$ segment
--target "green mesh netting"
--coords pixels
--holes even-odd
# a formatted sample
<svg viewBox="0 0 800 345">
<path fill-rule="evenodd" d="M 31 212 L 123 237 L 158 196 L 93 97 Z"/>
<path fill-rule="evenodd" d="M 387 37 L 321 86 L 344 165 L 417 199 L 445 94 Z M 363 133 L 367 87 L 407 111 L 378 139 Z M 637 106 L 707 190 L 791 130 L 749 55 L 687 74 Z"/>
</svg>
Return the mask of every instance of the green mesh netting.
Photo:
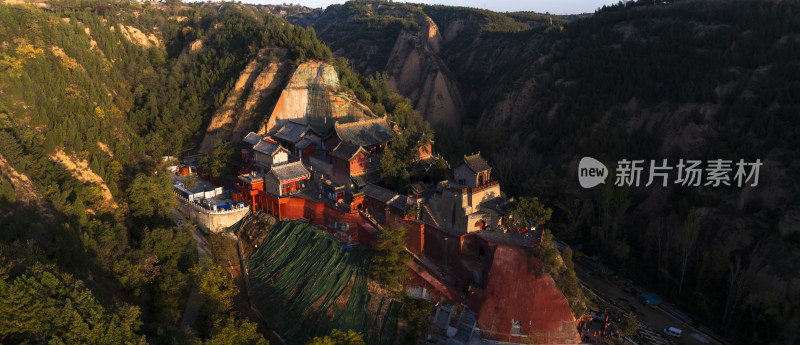
<svg viewBox="0 0 800 345">
<path fill-rule="evenodd" d="M 290 221 L 277 223 L 269 233 L 258 249 L 247 261 L 251 286 L 251 299 L 261 313 L 267 325 L 280 333 L 289 344 L 303 344 L 309 337 L 326 335 L 333 329 L 354 330 L 365 334 L 368 344 L 392 344 L 396 335 L 398 314 L 402 303 L 391 302 L 379 325 L 376 319 L 368 328 L 367 306 L 370 296 L 367 291 L 366 267 L 367 263 L 365 250 L 358 248 L 348 249 L 326 232 L 318 230 L 303 222 Z"/>
</svg>

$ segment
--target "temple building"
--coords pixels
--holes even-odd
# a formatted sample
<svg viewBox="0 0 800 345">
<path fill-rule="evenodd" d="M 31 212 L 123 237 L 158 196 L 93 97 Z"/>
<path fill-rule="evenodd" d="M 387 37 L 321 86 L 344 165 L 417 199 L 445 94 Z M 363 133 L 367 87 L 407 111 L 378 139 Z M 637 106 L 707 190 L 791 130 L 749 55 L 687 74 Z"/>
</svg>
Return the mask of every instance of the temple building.
<svg viewBox="0 0 800 345">
<path fill-rule="evenodd" d="M 507 215 L 502 206 L 508 202 L 502 197 L 499 183 L 490 176 L 491 168 L 485 160 L 478 153 L 464 157 L 463 162 L 454 169 L 454 181 L 442 181 L 438 183 L 435 194 L 429 200 L 423 214 L 423 222 L 448 229 L 456 233 L 467 233 L 479 231 L 494 230 L 504 231 L 503 218 Z"/>
<path fill-rule="evenodd" d="M 266 137 L 257 143 L 253 148 L 255 164 L 260 172 L 263 173 L 270 170 L 273 166 L 277 166 L 288 162 L 290 151 L 285 148 L 270 138 Z"/>
<path fill-rule="evenodd" d="M 479 153 L 468 156 L 465 156 L 463 162 L 454 169 L 454 176 L 453 178 L 457 184 L 465 186 L 469 188 L 475 188 L 486 185 L 490 180 L 490 176 L 491 168 L 484 158 L 482 158 Z"/>
<path fill-rule="evenodd" d="M 361 146 L 345 141 L 339 143 L 333 151 L 329 155 L 331 159 L 333 170 L 333 181 L 342 185 L 346 185 L 354 182 L 354 178 L 360 177 L 370 173 L 377 173 L 377 180 L 373 179 L 363 182 L 363 184 L 370 183 L 374 183 L 380 180 L 380 176 L 379 172 L 380 166 L 380 158 L 369 153 Z"/>
<path fill-rule="evenodd" d="M 576 325 L 567 301 L 532 252 L 539 245 L 543 229 L 510 230 L 504 225 L 510 216 L 507 212 L 513 202 L 502 196 L 500 184 L 492 178 L 492 168 L 480 153 L 466 155 L 451 168 L 449 164 L 433 151 L 430 143 L 420 147 L 416 158 L 410 162 L 409 186 L 396 186 L 401 193 L 388 189 L 381 179 L 380 161 L 399 129 L 387 116 L 377 117 L 348 91 L 340 88 L 336 72 L 331 66 L 316 62 L 299 65 L 269 117 L 257 133 L 250 132 L 242 140 L 242 165 L 231 196 L 233 200 L 282 219 L 304 219 L 331 233 L 347 245 L 357 244 L 372 247 L 383 228 L 402 227 L 406 232 L 405 246 L 414 256 L 409 268 L 412 279 L 405 285 L 418 296 L 434 301 L 438 306 L 434 319 L 437 326 L 447 333 L 454 331 L 453 343 L 538 343 L 571 344 L 579 341 Z M 418 142 L 426 133 L 408 133 Z"/>
<path fill-rule="evenodd" d="M 283 197 L 295 194 L 304 188 L 310 176 L 309 172 L 299 160 L 294 162 L 274 167 L 265 175 L 265 191 L 277 197 Z"/>
<path fill-rule="evenodd" d="M 289 121 L 275 133 L 272 136 L 275 140 L 288 149 L 290 152 L 295 153 L 296 145 L 300 143 L 305 137 L 309 130 L 309 126 L 292 121 Z"/>
<path fill-rule="evenodd" d="M 441 158 L 432 152 L 430 144 L 421 147 L 411 167 L 413 180 L 401 195 L 384 187 L 380 177 L 380 161 L 391 140 L 398 132 L 393 123 L 385 117 L 344 123 L 335 122 L 326 134 L 321 135 L 314 128 L 293 118 L 277 123 L 267 135 L 250 133 L 243 140 L 243 174 L 238 176 L 233 199 L 282 219 L 305 219 L 327 230 L 346 245 L 358 244 L 372 246 L 382 228 L 403 227 L 406 231 L 406 248 L 414 254 L 408 287 L 437 302 L 436 325 L 450 331 L 457 330 L 454 338 L 466 344 L 476 340 L 509 343 L 546 343 L 571 344 L 579 341 L 575 320 L 565 299 L 551 278 L 541 267 L 541 262 L 531 254 L 541 239 L 542 229 L 521 232 L 511 231 L 504 225 L 510 215 L 506 212 L 513 202 L 502 196 L 500 184 L 492 178 L 492 168 L 480 153 L 465 156 L 451 170 L 445 160 L 444 165 L 452 179 L 434 182 L 433 169 Z M 447 308 L 458 304 L 467 308 Z M 459 327 L 451 327 L 459 319 Z"/>
<path fill-rule="evenodd" d="M 394 124 L 389 121 L 387 117 L 383 117 L 347 123 L 342 123 L 336 122 L 334 126 L 335 139 L 330 142 L 343 141 L 363 147 L 369 154 L 376 155 L 380 155 L 388 146 L 389 141 L 396 135 Z"/>
</svg>

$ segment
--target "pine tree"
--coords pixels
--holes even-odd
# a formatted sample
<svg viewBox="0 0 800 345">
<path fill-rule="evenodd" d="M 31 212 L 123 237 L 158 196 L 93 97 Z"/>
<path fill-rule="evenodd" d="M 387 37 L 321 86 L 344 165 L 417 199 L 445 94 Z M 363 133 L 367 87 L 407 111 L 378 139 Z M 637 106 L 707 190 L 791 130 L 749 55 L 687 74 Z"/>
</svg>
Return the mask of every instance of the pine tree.
<svg viewBox="0 0 800 345">
<path fill-rule="evenodd" d="M 379 282 L 391 288 L 395 288 L 403 284 L 408 277 L 409 271 L 406 262 L 410 257 L 405 250 L 405 229 L 401 227 L 396 227 L 392 228 L 387 228 L 378 235 L 378 239 L 375 248 L 376 252 L 371 259 L 370 268 L 371 275 Z"/>
</svg>

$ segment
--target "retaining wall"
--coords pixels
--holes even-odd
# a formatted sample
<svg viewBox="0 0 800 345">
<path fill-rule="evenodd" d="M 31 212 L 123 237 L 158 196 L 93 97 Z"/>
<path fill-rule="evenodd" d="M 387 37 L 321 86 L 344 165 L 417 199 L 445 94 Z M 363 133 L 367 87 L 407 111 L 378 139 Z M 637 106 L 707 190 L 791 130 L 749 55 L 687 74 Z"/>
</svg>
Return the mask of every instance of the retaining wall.
<svg viewBox="0 0 800 345">
<path fill-rule="evenodd" d="M 193 221 L 203 230 L 209 232 L 219 232 L 235 224 L 250 213 L 250 208 L 246 207 L 224 211 L 212 211 L 194 203 L 185 198 L 178 196 L 178 202 L 176 206 L 184 217 Z"/>
</svg>

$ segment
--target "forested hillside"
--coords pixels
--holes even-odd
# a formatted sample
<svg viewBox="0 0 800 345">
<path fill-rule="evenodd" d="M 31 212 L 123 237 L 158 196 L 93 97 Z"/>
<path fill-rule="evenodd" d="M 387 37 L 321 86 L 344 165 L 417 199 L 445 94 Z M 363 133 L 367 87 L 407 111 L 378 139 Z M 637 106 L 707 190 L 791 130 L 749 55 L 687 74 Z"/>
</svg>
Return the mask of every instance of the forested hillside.
<svg viewBox="0 0 800 345">
<path fill-rule="evenodd" d="M 566 19 L 535 13 L 494 13 L 482 10 L 373 1 L 355 1 L 329 7 L 312 22 L 315 29 L 336 55 L 347 56 L 362 74 L 383 73 L 437 128 L 436 150 L 456 160 L 464 153 L 479 150 L 489 157 L 504 188 L 511 195 L 536 195 L 555 208 L 550 226 L 556 235 L 622 273 L 643 283 L 742 343 L 795 342 L 800 321 L 800 289 L 796 277 L 800 252 L 800 180 L 798 112 L 800 108 L 800 3 L 780 1 L 717 1 L 635 2 L 601 9 L 591 17 Z M 621 159 L 668 160 L 673 166 L 680 159 L 763 161 L 757 187 L 643 187 L 612 187 L 614 165 Z M 608 183 L 588 191 L 577 184 L 577 163 L 583 155 L 598 158 L 613 170 Z"/>
<path fill-rule="evenodd" d="M 344 59 L 333 61 L 331 51 L 315 37 L 314 30 L 301 28 L 252 7 L 234 4 L 194 5 L 148 2 L 59 1 L 0 5 L 0 195 L 0 343 L 218 343 L 222 340 L 240 343 L 264 343 L 264 337 L 256 331 L 256 325 L 232 312 L 232 297 L 236 288 L 221 268 L 212 263 L 200 269 L 190 229 L 175 226 L 168 215 L 175 201 L 169 179 L 161 172 L 163 155 L 182 157 L 188 150 L 196 149 L 215 110 L 219 109 L 247 64 L 265 50 L 279 50 L 286 64 L 296 64 L 312 58 L 337 64 L 342 84 L 353 89 L 373 107 L 392 110 L 400 121 L 418 119 L 405 98 L 391 93 L 375 79 L 364 78 L 350 71 Z M 181 330 L 179 326 L 192 284 L 203 286 L 198 324 L 207 326 Z"/>
<path fill-rule="evenodd" d="M 222 269 L 193 270 L 198 257 L 189 231 L 176 227 L 167 214 L 174 199 L 164 174 L 156 174 L 163 155 L 181 156 L 198 147 L 213 114 L 223 105 L 248 64 L 270 60 L 260 52 L 281 51 L 277 58 L 289 65 L 315 58 L 336 65 L 341 82 L 377 114 L 387 112 L 405 130 L 392 147 L 413 147 L 412 134 L 432 134 L 414 108 L 436 125 L 435 149 L 455 162 L 465 153 L 481 150 L 494 167 L 493 173 L 510 196 L 535 195 L 555 210 L 548 225 L 556 236 L 675 302 L 737 343 L 796 343 L 800 326 L 800 226 L 800 116 L 800 5 L 795 1 L 719 1 L 635 2 L 603 9 L 588 17 L 560 17 L 534 13 L 496 13 L 482 10 L 373 1 L 353 1 L 320 11 L 289 6 L 255 6 L 230 3 L 193 4 L 144 2 L 59 1 L 0 5 L 0 308 L 0 342 L 199 343 L 240 336 L 244 343 L 263 341 L 254 324 L 231 314 L 230 302 L 207 300 L 200 319 L 212 328 L 182 332 L 178 327 L 191 283 L 225 281 Z M 582 190 L 576 180 L 577 161 L 590 155 L 613 167 L 621 159 L 699 159 L 762 160 L 760 183 L 755 187 L 615 187 L 611 183 Z M 407 154 L 388 154 L 386 168 L 407 166 Z M 209 283 L 224 297 L 232 286 Z M 76 317 L 40 318 L 59 310 Z M 403 169 L 394 169 L 392 180 L 402 181 Z M 270 13 L 281 15 L 307 28 L 296 26 Z"/>
</svg>

